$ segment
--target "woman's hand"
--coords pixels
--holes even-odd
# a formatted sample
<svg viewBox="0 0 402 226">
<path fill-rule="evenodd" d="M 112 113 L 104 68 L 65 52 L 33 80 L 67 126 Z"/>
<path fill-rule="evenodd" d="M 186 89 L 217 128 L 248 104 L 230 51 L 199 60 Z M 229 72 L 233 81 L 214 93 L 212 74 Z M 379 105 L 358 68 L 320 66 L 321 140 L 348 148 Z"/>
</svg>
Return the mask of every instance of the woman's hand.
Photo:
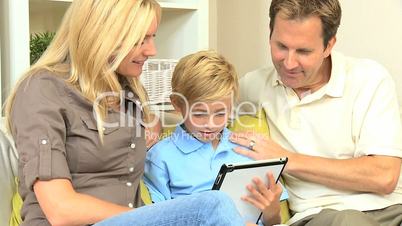
<svg viewBox="0 0 402 226">
<path fill-rule="evenodd" d="M 263 221 L 264 225 L 272 225 L 281 223 L 280 210 L 280 197 L 282 193 L 282 189 L 281 185 L 275 183 L 275 181 L 272 172 L 267 173 L 268 185 L 264 184 L 260 178 L 253 178 L 253 184 L 248 184 L 246 187 L 250 194 L 242 197 L 243 200 L 253 205 L 259 209 L 263 212 Z"/>
<path fill-rule="evenodd" d="M 252 132 L 246 132 L 244 133 L 232 133 L 230 137 L 231 141 L 245 147 L 249 147 L 248 148 L 253 151 L 246 150 L 240 147 L 235 148 L 234 151 L 240 154 L 256 160 L 278 158 L 287 156 L 290 160 L 290 156 L 295 155 L 283 148 L 271 139 L 264 135 Z"/>
</svg>

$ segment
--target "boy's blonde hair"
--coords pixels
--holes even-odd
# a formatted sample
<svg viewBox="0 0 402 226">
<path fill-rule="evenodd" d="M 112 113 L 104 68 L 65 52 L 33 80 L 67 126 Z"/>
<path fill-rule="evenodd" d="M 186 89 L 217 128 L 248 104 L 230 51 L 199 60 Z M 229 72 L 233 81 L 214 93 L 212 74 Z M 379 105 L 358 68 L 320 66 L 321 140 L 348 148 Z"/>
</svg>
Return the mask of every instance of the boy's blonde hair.
<svg viewBox="0 0 402 226">
<path fill-rule="evenodd" d="M 182 94 L 188 103 L 213 101 L 224 97 L 232 95 L 235 100 L 238 98 L 239 87 L 237 74 L 233 65 L 228 62 L 224 57 L 215 51 L 210 50 L 208 51 L 201 51 L 186 56 L 181 59 L 176 66 L 172 76 L 172 89 L 173 93 L 172 98 L 182 104 L 183 98 L 176 94 Z"/>
<path fill-rule="evenodd" d="M 72 2 L 63 19 L 54 39 L 42 56 L 25 74 L 19 81 L 10 95 L 6 104 L 5 113 L 7 120 L 7 127 L 11 132 L 11 113 L 15 94 L 22 81 L 36 75 L 41 71 L 48 71 L 57 76 L 68 76 L 67 82 L 77 89 L 86 99 L 93 103 L 100 95 L 106 92 L 119 92 L 122 88 L 119 81 L 119 76 L 116 72 L 117 68 L 130 51 L 139 48 L 152 22 L 156 18 L 159 24 L 161 12 L 159 4 L 154 0 L 77 0 Z M 100 105 L 95 107 L 99 131 L 99 135 L 102 140 L 101 124 L 107 115 L 107 108 L 111 105 L 119 104 L 119 98 L 101 100 Z M 142 103 L 146 102 L 148 98 L 146 93 L 138 78 L 126 78 L 131 87 Z M 149 109 L 144 105 L 145 120 L 149 119 Z"/>
</svg>

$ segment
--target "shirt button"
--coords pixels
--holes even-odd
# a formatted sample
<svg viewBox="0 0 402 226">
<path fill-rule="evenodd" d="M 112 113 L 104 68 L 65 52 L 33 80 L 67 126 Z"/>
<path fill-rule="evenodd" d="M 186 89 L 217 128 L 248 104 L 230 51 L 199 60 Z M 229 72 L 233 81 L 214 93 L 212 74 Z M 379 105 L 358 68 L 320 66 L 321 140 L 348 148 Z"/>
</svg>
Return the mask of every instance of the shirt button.
<svg viewBox="0 0 402 226">
<path fill-rule="evenodd" d="M 131 149 L 133 149 L 137 146 L 133 143 L 131 143 L 130 146 Z"/>
<path fill-rule="evenodd" d="M 133 208 L 133 203 L 129 203 L 128 206 L 128 207 Z"/>
<path fill-rule="evenodd" d="M 129 170 L 129 172 L 133 172 L 134 171 L 134 167 L 130 167 Z"/>
<path fill-rule="evenodd" d="M 41 144 L 45 145 L 46 143 L 47 145 L 47 140 L 43 139 L 42 141 L 41 139 Z"/>
<path fill-rule="evenodd" d="M 126 184 L 129 188 L 130 186 L 131 188 L 132 184 L 131 182 L 127 182 Z"/>
</svg>

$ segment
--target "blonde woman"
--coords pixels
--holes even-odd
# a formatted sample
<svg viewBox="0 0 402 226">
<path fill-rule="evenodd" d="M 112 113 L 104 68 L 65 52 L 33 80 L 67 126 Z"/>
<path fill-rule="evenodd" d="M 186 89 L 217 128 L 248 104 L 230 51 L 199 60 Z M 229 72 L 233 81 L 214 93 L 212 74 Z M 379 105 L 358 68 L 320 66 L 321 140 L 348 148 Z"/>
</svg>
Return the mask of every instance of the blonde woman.
<svg viewBox="0 0 402 226">
<path fill-rule="evenodd" d="M 66 14 L 54 40 L 42 57 L 26 74 L 18 83 L 7 103 L 6 112 L 9 129 L 14 137 L 19 156 L 19 169 L 20 193 L 24 201 L 21 213 L 23 221 L 22 225 L 153 225 L 243 225 L 242 221 L 229 198 L 218 192 L 210 192 L 132 210 L 142 205 L 140 195 L 139 182 L 143 172 L 146 151 L 145 130 L 157 124 L 146 106 L 147 96 L 139 81 L 143 65 L 147 58 L 156 54 L 154 38 L 160 19 L 160 6 L 153 0 L 75 0 L 71 5 Z"/>
</svg>

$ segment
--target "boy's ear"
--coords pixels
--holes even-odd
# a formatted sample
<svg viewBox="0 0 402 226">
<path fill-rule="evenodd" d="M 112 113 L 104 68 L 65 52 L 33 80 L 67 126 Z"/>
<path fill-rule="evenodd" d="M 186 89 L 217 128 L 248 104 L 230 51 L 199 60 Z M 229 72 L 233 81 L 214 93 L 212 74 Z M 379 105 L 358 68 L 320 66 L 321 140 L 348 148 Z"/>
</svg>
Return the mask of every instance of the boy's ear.
<svg viewBox="0 0 402 226">
<path fill-rule="evenodd" d="M 181 106 L 179 102 L 181 101 L 178 100 L 172 95 L 170 95 L 170 97 L 171 103 L 174 108 L 177 112 L 181 112 Z"/>
</svg>

